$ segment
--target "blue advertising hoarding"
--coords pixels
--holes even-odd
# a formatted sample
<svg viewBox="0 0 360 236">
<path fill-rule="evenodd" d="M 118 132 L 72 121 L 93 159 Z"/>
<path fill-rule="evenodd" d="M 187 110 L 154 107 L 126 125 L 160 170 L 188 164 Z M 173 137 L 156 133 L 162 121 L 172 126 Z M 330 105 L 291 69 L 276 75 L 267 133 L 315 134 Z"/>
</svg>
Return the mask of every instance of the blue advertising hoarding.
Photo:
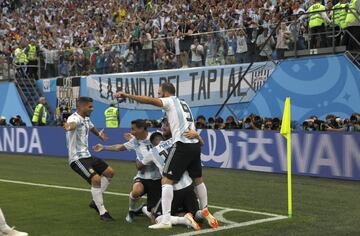
<svg viewBox="0 0 360 236">
<path fill-rule="evenodd" d="M 202 148 L 202 163 L 208 167 L 237 169 L 276 173 L 283 173 L 287 171 L 286 158 L 286 141 L 279 133 L 270 131 L 232 130 L 203 130 L 199 131 L 205 142 Z M 326 132 L 316 132 L 312 133 L 296 132 L 292 134 L 292 142 L 293 174 L 355 180 L 360 180 L 360 133 Z M 0 128 L 0 152 L 52 156 L 67 156 L 65 134 L 63 128 L 12 128 Z M 102 158 L 120 160 L 135 160 L 135 152 L 106 152 L 93 154 Z M 125 142 L 123 135 L 129 129 L 109 129 L 105 131 L 110 139 L 104 144 L 108 145 Z M 100 142 L 94 135 L 90 135 L 89 145 L 90 147 Z"/>
</svg>

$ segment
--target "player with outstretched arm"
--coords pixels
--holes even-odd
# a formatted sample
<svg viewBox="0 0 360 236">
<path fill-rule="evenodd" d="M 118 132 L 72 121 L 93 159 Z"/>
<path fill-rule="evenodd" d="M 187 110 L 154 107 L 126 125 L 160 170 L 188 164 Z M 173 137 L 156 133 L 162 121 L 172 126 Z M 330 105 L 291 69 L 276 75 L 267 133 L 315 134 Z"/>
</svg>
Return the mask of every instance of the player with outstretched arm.
<svg viewBox="0 0 360 236">
<path fill-rule="evenodd" d="M 189 129 L 195 130 L 194 120 L 190 109 L 187 103 L 175 96 L 175 88 L 173 84 L 169 83 L 164 83 L 159 86 L 158 94 L 159 98 L 148 97 L 128 94 L 124 92 L 119 92 L 114 95 L 118 98 L 127 98 L 141 103 L 153 105 L 163 109 L 169 122 L 174 143 L 170 151 L 163 170 L 161 202 L 163 216 L 161 222 L 148 227 L 152 229 L 164 229 L 172 227 L 171 220 L 171 208 L 173 197 L 173 184 L 179 180 L 185 171 L 188 171 L 190 177 L 194 180 L 195 186 L 200 202 L 200 206 L 206 219 L 213 228 L 218 228 L 218 223 L 216 218 L 211 215 L 208 209 L 208 201 L 207 190 L 202 177 L 201 154 L 201 148 L 199 140 L 185 137 L 184 133 Z"/>
</svg>

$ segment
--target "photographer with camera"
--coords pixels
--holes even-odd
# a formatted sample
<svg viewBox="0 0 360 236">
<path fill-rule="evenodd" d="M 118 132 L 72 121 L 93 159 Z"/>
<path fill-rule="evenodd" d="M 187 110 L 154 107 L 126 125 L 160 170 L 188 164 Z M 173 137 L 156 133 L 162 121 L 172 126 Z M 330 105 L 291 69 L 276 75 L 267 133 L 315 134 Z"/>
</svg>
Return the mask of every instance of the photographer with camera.
<svg viewBox="0 0 360 236">
<path fill-rule="evenodd" d="M 204 116 L 201 115 L 197 117 L 195 125 L 197 129 L 205 129 L 207 128 L 206 119 Z"/>
<path fill-rule="evenodd" d="M 318 117 L 314 115 L 315 116 L 312 116 L 308 119 L 304 121 L 302 125 L 303 129 L 303 131 L 324 131 L 324 121 L 318 119 Z"/>
<path fill-rule="evenodd" d="M 236 124 L 235 120 L 233 116 L 229 116 L 226 118 L 225 129 L 238 129 L 239 127 L 237 123 Z"/>
<path fill-rule="evenodd" d="M 6 121 L 6 117 L 4 116 L 0 116 L 0 126 L 8 126 L 7 122 Z"/>
<path fill-rule="evenodd" d="M 326 116 L 326 122 L 327 123 L 323 124 L 323 129 L 321 130 L 328 131 L 347 131 L 347 125 L 345 121 L 340 118 L 335 116 L 336 115 L 330 114 Z"/>
<path fill-rule="evenodd" d="M 245 120 L 245 129 L 261 130 L 262 129 L 263 121 L 261 117 L 254 114 L 250 114 Z"/>
<path fill-rule="evenodd" d="M 360 114 L 358 113 L 353 113 L 350 118 L 348 125 L 348 131 L 355 132 L 360 132 Z"/>
<path fill-rule="evenodd" d="M 215 124 L 214 129 L 225 129 L 225 124 L 223 118 L 219 117 L 218 116 L 215 120 Z"/>
<path fill-rule="evenodd" d="M 24 123 L 20 115 L 19 115 L 12 117 L 9 121 L 9 123 L 13 126 L 26 126 L 26 123 Z"/>
</svg>

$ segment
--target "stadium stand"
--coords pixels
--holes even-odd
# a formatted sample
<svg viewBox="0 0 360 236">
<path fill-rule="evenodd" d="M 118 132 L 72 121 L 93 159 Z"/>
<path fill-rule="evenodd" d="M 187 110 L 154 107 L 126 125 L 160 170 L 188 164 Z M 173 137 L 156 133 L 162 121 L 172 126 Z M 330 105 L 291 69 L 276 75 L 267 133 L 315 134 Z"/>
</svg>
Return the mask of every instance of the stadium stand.
<svg viewBox="0 0 360 236">
<path fill-rule="evenodd" d="M 310 48 L 309 41 L 310 37 L 307 17 L 296 15 L 304 13 L 310 7 L 310 1 L 280 1 L 275 7 L 272 1 L 248 1 L 240 2 L 232 0 L 218 1 L 150 1 L 143 0 L 135 1 L 105 1 L 101 0 L 95 1 L 25 1 L 20 0 L 12 2 L 2 1 L 3 19 L 0 32 L 0 53 L 15 59 L 15 50 L 20 47 L 27 55 L 31 48 L 41 59 L 37 62 L 29 60 L 19 63 L 27 66 L 29 75 L 36 77 L 37 70 L 28 65 L 41 67 L 41 78 L 47 77 L 95 74 L 177 68 L 192 66 L 214 65 L 250 62 L 260 52 L 259 48 L 274 29 L 281 18 L 284 22 L 257 60 L 265 60 L 283 58 L 285 50 L 301 50 Z M 331 2 L 327 1 L 327 10 L 333 7 Z M 198 45 L 193 44 L 194 40 L 198 42 Z"/>
</svg>

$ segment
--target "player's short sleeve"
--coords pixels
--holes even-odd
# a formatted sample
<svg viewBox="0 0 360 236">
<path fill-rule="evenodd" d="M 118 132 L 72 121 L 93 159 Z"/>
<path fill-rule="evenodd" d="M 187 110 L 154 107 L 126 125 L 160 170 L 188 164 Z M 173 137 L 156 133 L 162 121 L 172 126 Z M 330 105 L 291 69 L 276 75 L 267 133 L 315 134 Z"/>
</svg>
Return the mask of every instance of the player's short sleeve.
<svg viewBox="0 0 360 236">
<path fill-rule="evenodd" d="M 124 145 L 126 149 L 130 151 L 130 150 L 134 150 L 135 148 L 135 143 L 134 145 L 135 138 L 134 138 L 129 141 L 123 144 Z"/>
<path fill-rule="evenodd" d="M 80 119 L 77 117 L 73 115 L 71 116 L 69 116 L 66 122 L 69 123 L 76 123 L 78 125 L 80 123 Z"/>
<path fill-rule="evenodd" d="M 172 105 L 173 104 L 172 99 L 173 98 L 167 97 L 165 98 L 160 98 L 163 104 L 163 109 L 165 110 L 169 110 L 169 109 Z"/>
<path fill-rule="evenodd" d="M 89 121 L 89 129 L 95 128 L 94 127 L 94 125 L 90 119 Z"/>
</svg>

